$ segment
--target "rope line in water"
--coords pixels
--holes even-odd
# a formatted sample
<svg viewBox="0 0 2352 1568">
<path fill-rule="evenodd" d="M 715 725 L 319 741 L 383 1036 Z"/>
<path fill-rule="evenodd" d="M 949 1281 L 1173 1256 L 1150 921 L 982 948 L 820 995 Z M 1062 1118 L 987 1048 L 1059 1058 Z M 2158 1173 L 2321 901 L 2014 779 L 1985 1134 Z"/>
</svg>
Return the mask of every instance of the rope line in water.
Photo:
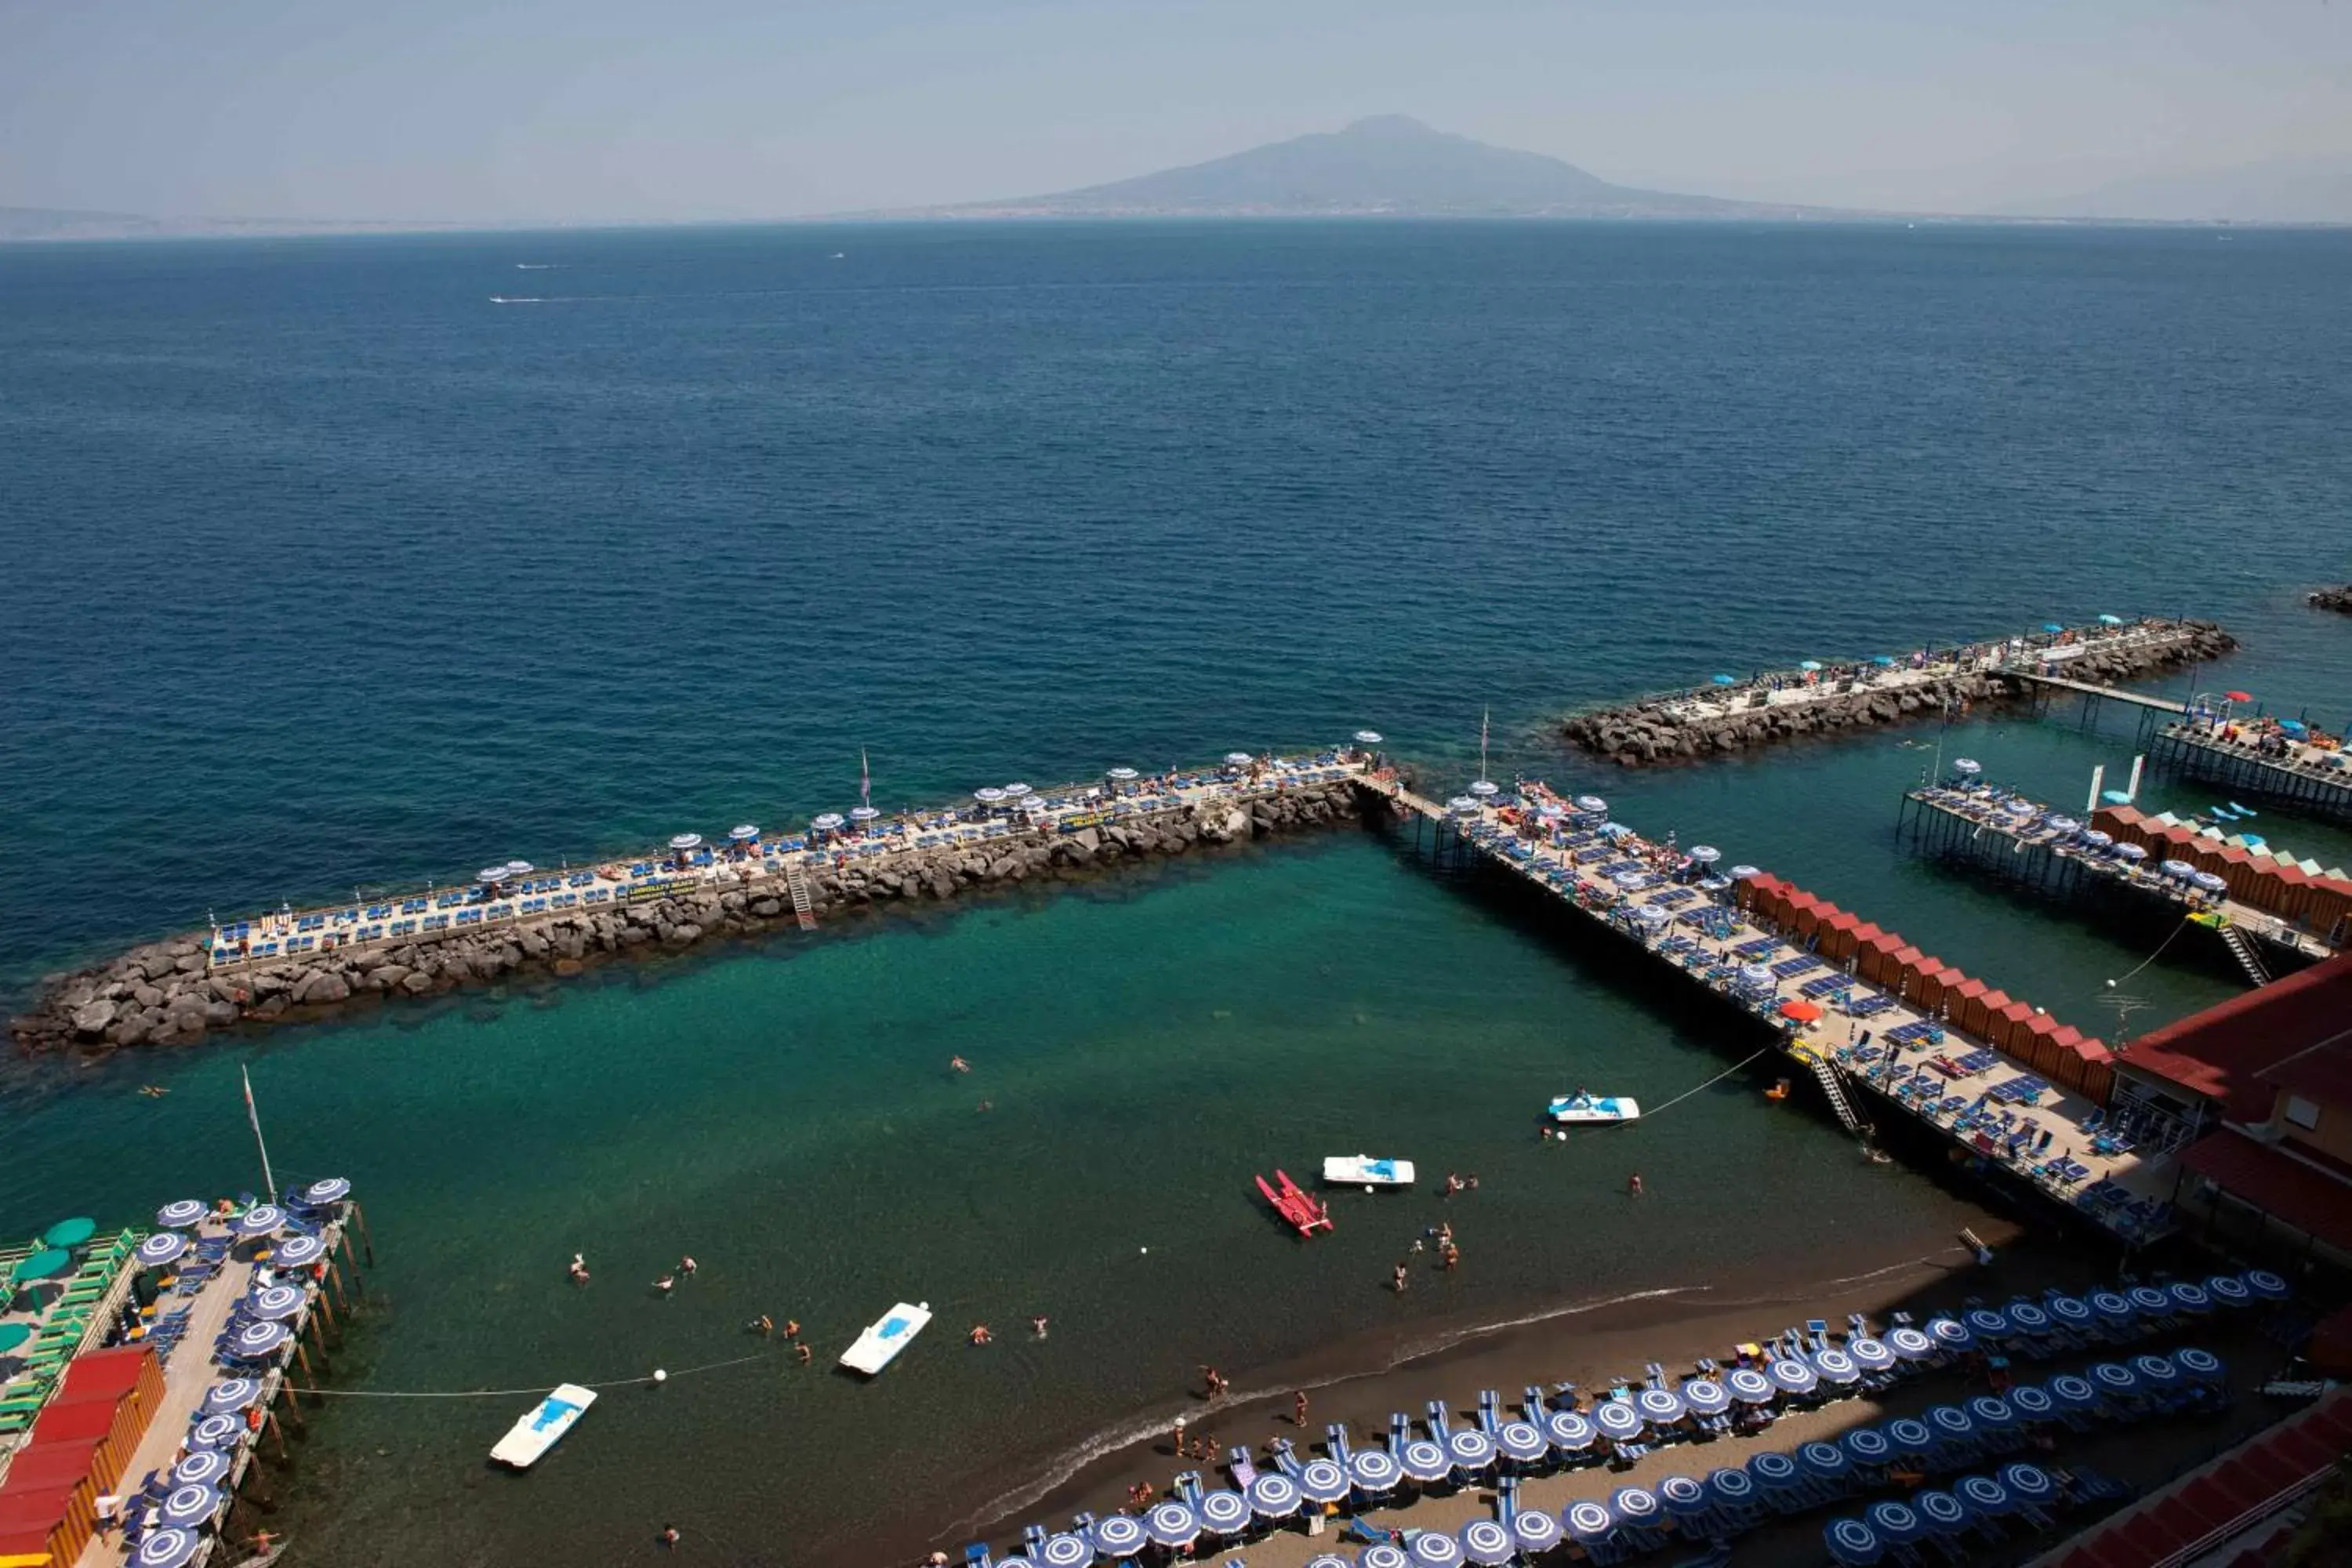
<svg viewBox="0 0 2352 1568">
<path fill-rule="evenodd" d="M 1653 1110 L 1643 1111 L 1641 1120 L 1653 1120 L 1665 1110 L 1691 1098 L 1727 1078 L 1742 1070 L 1757 1060 L 1771 1053 L 1777 1047 L 1768 1047 L 1754 1053 L 1749 1057 L 1709 1079 L 1701 1084 Z M 1602 1124 L 1603 1129 L 1633 1125 L 1632 1121 L 1619 1121 Z"/>
<path fill-rule="evenodd" d="M 2185 917 L 2151 954 L 2137 967 L 2124 975 L 2108 983 L 2106 989 L 2112 989 L 2129 980 L 2154 963 L 2173 941 L 2194 922 Z"/>
<path fill-rule="evenodd" d="M 446 1399 L 545 1395 L 549 1386 L 543 1384 L 533 1387 L 502 1390 L 433 1391 L 393 1391 L 353 1389 L 318 1388 L 302 1390 L 303 1394 L 337 1397 L 425 1398 Z M 775 1358 L 763 1355 L 751 1355 L 666 1373 L 664 1381 Z M 656 1380 L 650 1373 L 639 1376 L 578 1385 L 593 1390 L 599 1390 L 653 1384 Z"/>
</svg>

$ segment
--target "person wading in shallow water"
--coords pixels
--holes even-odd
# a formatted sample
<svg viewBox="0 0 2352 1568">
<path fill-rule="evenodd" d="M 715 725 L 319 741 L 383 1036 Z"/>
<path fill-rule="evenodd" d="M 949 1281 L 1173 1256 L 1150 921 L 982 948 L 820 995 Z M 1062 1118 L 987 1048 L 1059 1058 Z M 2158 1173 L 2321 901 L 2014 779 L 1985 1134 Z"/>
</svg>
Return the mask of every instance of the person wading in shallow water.
<svg viewBox="0 0 2352 1568">
<path fill-rule="evenodd" d="M 1295 1392 L 1294 1398 L 1294 1420 L 1297 1426 L 1304 1427 L 1307 1424 L 1308 1406 L 1308 1397 L 1303 1390 Z"/>
</svg>

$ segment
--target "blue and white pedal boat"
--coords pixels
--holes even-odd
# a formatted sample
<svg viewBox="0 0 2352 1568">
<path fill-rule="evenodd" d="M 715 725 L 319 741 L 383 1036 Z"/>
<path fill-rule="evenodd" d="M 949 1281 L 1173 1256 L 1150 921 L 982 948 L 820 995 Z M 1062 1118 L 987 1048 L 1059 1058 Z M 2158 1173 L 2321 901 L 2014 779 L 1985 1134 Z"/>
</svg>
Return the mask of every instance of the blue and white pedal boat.
<svg viewBox="0 0 2352 1568">
<path fill-rule="evenodd" d="M 1634 1121 L 1640 1117 L 1638 1102 L 1629 1096 L 1599 1096 L 1580 1092 L 1576 1094 L 1556 1098 L 1549 1102 L 1549 1111 L 1553 1121 L 1563 1125 L 1604 1124 Z"/>
<path fill-rule="evenodd" d="M 839 1364 L 868 1376 L 880 1373 L 929 1322 L 932 1315 L 927 1303 L 911 1305 L 902 1302 L 894 1306 L 884 1317 L 866 1329 L 839 1360 Z"/>
<path fill-rule="evenodd" d="M 530 1412 L 523 1415 L 491 1450 L 491 1459 L 519 1469 L 528 1468 L 556 1445 L 571 1429 L 598 1396 L 592 1389 L 568 1383 L 554 1389 Z"/>
<path fill-rule="evenodd" d="M 1358 1185 L 1365 1188 L 1410 1186 L 1415 1180 L 1415 1167 L 1411 1161 L 1388 1158 L 1377 1158 L 1360 1154 L 1354 1156 L 1333 1156 L 1325 1158 L 1322 1165 L 1322 1182 L 1331 1185 Z"/>
</svg>

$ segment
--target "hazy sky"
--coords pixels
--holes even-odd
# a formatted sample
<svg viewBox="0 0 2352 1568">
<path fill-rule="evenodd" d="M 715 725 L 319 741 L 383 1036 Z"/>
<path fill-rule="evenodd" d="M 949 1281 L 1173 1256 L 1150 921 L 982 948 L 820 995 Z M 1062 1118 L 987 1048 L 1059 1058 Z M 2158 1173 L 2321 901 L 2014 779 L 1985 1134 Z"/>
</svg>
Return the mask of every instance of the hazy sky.
<svg viewBox="0 0 2352 1568">
<path fill-rule="evenodd" d="M 1615 181 L 1711 194 L 1867 206 L 1967 210 L 2070 193 L 2131 173 L 2352 152 L 2352 0 L 1820 0 L 1809 5 L 1551 0 L 0 0 L 0 204 L 185 216 L 508 219 L 743 218 L 1035 194 L 1194 161 L 1375 113 L 1402 112 L 1487 141 L 1553 153 Z"/>
</svg>

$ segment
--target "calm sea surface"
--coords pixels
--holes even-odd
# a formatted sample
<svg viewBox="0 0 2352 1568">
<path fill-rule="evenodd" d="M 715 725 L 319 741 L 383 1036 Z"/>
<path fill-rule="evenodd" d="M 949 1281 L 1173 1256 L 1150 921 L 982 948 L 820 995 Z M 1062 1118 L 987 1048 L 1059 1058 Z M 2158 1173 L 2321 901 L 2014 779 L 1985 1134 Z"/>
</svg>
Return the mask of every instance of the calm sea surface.
<svg viewBox="0 0 2352 1568">
<path fill-rule="evenodd" d="M 149 934 L 518 856 L 547 865 L 747 819 L 777 825 L 853 803 L 862 747 L 884 805 L 1379 730 L 1440 789 L 1468 777 L 1491 709 L 1496 763 L 1611 795 L 1623 817 L 1785 873 L 2095 1033 L 2118 1033 L 2106 989 L 2150 948 L 1906 860 L 1891 839 L 1895 801 L 1937 737 L 1893 733 L 1678 772 L 1620 775 L 1555 751 L 1546 716 L 1642 689 L 2116 612 L 2213 615 L 2249 646 L 2210 678 L 2335 726 L 2352 714 L 2352 623 L 2304 609 L 2304 586 L 2352 575 L 2352 236 L 2279 233 L 1272 225 L 794 229 L 0 249 L 0 990 Z M 386 1302 L 338 1366 L 341 1387 L 402 1394 L 612 1379 L 745 1356 L 749 1316 L 798 1317 L 825 1360 L 893 1300 L 929 1300 L 940 1323 L 872 1387 L 764 1360 L 615 1393 L 528 1479 L 487 1474 L 481 1456 L 526 1400 L 347 1399 L 315 1420 L 291 1514 L 320 1562 L 491 1563 L 629 1558 L 670 1518 L 727 1562 L 857 1562 L 873 1529 L 950 1522 L 996 1483 L 1165 1410 L 1200 1361 L 1243 1383 L 1343 1336 L 1433 1336 L 1568 1300 L 1931 1251 L 1959 1210 L 1920 1176 L 1865 1172 L 1822 1122 L 1762 1106 L 1737 1078 L 1605 1145 L 1531 1139 L 1539 1100 L 1580 1081 L 1662 1103 L 1725 1068 L 1737 1031 L 1349 833 L 966 910 L 102 1065 L 0 1069 L 0 1235 L 84 1211 L 112 1221 L 256 1181 L 235 1083 L 249 1064 L 284 1174 L 349 1173 L 369 1204 Z M 1362 1148 L 1481 1173 L 1459 1275 L 1395 1299 L 1380 1286 L 1433 1202 L 1339 1202 L 1337 1235 L 1302 1251 L 1251 1205 L 1249 1173 Z M 1945 744 L 2057 799 L 2129 765 L 2129 725 L 2084 731 L 2069 714 L 1964 723 Z M 2227 975 L 2163 961 L 2129 978 L 2133 1031 L 2231 993 Z M 2266 812 L 2272 839 L 2338 864 L 2352 834 Z M 967 1352 L 962 1329 L 1051 1314 L 1051 1341 Z M 644 1287 L 685 1251 L 703 1268 L 668 1300 Z M 1638 1216 L 1614 1193 L 1630 1162 L 1653 1188 Z M 597 1269 L 586 1293 L 562 1279 L 575 1248 Z"/>
</svg>

